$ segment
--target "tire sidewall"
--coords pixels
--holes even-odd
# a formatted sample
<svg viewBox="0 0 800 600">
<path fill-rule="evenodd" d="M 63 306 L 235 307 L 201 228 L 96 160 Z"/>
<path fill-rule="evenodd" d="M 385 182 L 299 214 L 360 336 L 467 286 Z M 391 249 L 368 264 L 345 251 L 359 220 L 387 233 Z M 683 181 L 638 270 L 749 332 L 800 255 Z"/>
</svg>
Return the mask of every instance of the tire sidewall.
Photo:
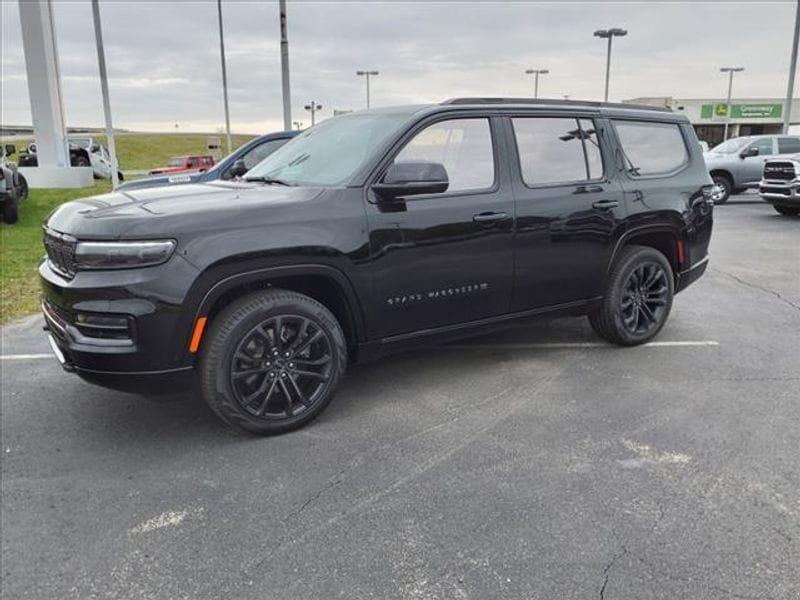
<svg viewBox="0 0 800 600">
<path fill-rule="evenodd" d="M 723 188 L 724 192 L 723 196 L 719 199 L 714 201 L 717 206 L 718 205 L 725 204 L 728 200 L 732 192 L 732 185 L 730 181 L 727 176 L 721 175 L 715 175 L 711 178 L 715 184 Z"/>
<path fill-rule="evenodd" d="M 272 301 L 260 302 L 254 299 L 232 305 L 230 310 L 221 314 L 209 333 L 210 349 L 201 359 L 204 387 L 209 378 L 212 382 L 211 389 L 204 389 L 204 393 L 213 395 L 212 409 L 228 423 L 242 429 L 261 434 L 279 433 L 298 428 L 318 415 L 332 399 L 346 367 L 346 345 L 341 328 L 331 313 L 319 303 L 299 294 L 275 292 Z M 333 353 L 329 380 L 325 385 L 322 395 L 312 407 L 290 418 L 270 421 L 252 415 L 239 405 L 232 384 L 230 375 L 233 356 L 238 345 L 244 336 L 260 323 L 279 315 L 289 316 L 294 315 L 308 318 L 321 328 L 328 340 Z"/>
<path fill-rule="evenodd" d="M 636 345 L 647 342 L 658 334 L 668 320 L 673 302 L 674 290 L 674 276 L 672 268 L 664 255 L 658 251 L 651 248 L 641 247 L 636 252 L 625 258 L 617 271 L 606 301 L 613 315 L 613 325 L 622 343 L 626 345 Z M 654 262 L 660 264 L 666 274 L 668 289 L 667 299 L 662 318 L 655 329 L 639 334 L 630 332 L 624 324 L 622 318 L 621 299 L 625 284 L 635 269 L 645 262 Z"/>
</svg>

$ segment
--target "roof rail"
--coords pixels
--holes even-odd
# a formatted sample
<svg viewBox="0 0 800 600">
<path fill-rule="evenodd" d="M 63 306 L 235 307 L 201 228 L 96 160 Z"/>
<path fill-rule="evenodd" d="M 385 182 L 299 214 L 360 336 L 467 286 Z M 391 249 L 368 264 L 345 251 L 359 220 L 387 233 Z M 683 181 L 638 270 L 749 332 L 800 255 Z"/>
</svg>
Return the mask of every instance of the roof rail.
<svg viewBox="0 0 800 600">
<path fill-rule="evenodd" d="M 443 105 L 463 105 L 486 104 L 535 104 L 549 106 L 587 106 L 599 108 L 603 107 L 639 110 L 648 110 L 662 112 L 673 112 L 670 108 L 647 105 L 575 100 L 549 99 L 521 98 L 487 97 L 461 97 L 459 98 L 451 98 L 440 103 Z"/>
</svg>

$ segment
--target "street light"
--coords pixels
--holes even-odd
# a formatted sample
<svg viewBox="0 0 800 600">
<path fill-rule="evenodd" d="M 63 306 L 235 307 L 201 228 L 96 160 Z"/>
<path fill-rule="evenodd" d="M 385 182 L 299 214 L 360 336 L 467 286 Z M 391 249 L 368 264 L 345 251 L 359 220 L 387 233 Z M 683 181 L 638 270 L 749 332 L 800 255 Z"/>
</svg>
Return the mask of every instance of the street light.
<svg viewBox="0 0 800 600">
<path fill-rule="evenodd" d="M 312 100 L 310 103 L 304 106 L 305 110 L 310 111 L 311 115 L 311 125 L 314 126 L 315 124 L 315 113 L 322 109 L 322 105 L 319 104 Z"/>
<path fill-rule="evenodd" d="M 604 30 L 596 30 L 593 35 L 596 37 L 608 40 L 607 51 L 606 71 L 605 78 L 605 90 L 604 101 L 608 101 L 610 67 L 612 40 L 614 36 L 622 37 L 628 34 L 627 30 L 619 28 L 612 28 Z"/>
<path fill-rule="evenodd" d="M 229 104 L 228 93 L 226 64 L 225 49 L 223 31 L 223 20 L 221 0 L 217 0 L 219 33 L 220 43 L 220 50 L 222 74 L 222 82 L 224 102 L 225 125 L 227 141 L 227 146 L 228 154 L 232 153 L 232 142 L 230 126 Z"/>
<path fill-rule="evenodd" d="M 538 93 L 539 75 L 549 74 L 549 69 L 528 69 L 524 72 L 529 75 L 532 74 L 534 75 L 534 99 L 538 98 Z"/>
<path fill-rule="evenodd" d="M 370 107 L 370 77 L 379 75 L 379 72 L 376 70 L 358 70 L 356 73 L 357 76 L 365 76 L 366 80 L 366 108 L 369 109 Z"/>
<path fill-rule="evenodd" d="M 303 123 L 299 121 L 293 121 L 293 124 L 297 130 L 300 130 L 302 127 Z"/>
<path fill-rule="evenodd" d="M 720 68 L 720 72 L 727 72 L 729 75 L 728 89 L 727 93 L 725 121 L 724 130 L 723 141 L 728 140 L 728 128 L 730 119 L 731 107 L 731 99 L 733 75 L 736 72 L 744 71 L 744 67 L 724 67 Z"/>
</svg>

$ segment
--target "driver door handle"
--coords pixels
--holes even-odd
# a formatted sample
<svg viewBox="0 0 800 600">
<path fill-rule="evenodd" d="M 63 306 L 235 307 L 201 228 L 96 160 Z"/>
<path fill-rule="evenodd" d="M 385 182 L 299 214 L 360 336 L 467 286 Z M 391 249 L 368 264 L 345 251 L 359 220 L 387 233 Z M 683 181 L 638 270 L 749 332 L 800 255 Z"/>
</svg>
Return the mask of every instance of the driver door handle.
<svg viewBox="0 0 800 600">
<path fill-rule="evenodd" d="M 595 202 L 592 204 L 593 208 L 600 209 L 608 209 L 615 208 L 619 206 L 619 202 L 615 200 L 601 200 Z"/>
<path fill-rule="evenodd" d="M 487 225 L 493 224 L 506 219 L 508 215 L 504 212 L 485 212 L 473 215 L 473 221 L 478 224 Z"/>
</svg>

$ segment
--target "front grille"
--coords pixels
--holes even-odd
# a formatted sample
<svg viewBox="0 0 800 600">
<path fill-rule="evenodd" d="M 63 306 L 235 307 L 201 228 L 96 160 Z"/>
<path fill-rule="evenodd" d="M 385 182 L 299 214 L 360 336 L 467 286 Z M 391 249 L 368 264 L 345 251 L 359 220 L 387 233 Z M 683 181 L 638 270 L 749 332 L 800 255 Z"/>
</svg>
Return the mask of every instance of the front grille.
<svg viewBox="0 0 800 600">
<path fill-rule="evenodd" d="M 764 179 L 769 180 L 791 181 L 797 176 L 794 163 L 788 162 L 768 162 L 764 168 Z"/>
<path fill-rule="evenodd" d="M 68 278 L 72 278 L 75 274 L 76 270 L 75 255 L 75 249 L 77 242 L 73 237 L 48 229 L 44 231 L 44 243 L 50 266 L 60 274 Z"/>
</svg>

